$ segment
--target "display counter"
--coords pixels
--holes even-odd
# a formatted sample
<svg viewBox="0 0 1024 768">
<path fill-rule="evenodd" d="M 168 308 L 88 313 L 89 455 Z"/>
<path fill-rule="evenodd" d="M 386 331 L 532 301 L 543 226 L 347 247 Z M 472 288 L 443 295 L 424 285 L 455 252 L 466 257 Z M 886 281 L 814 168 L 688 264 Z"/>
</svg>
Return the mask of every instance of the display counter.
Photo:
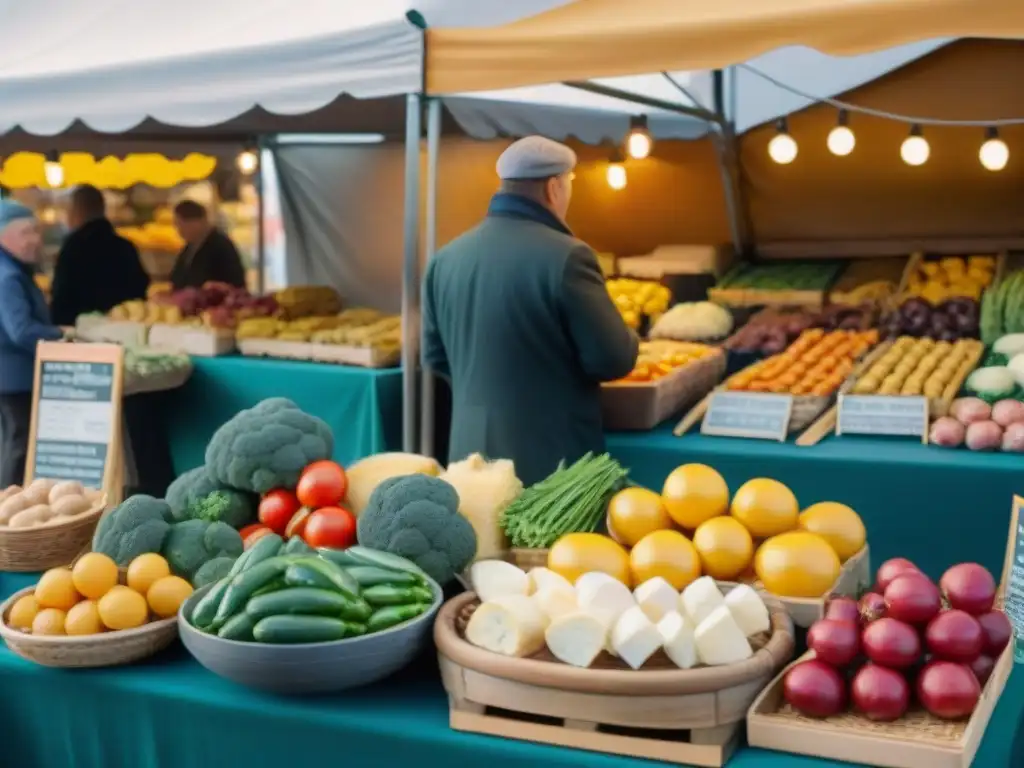
<svg viewBox="0 0 1024 768">
<path fill-rule="evenodd" d="M 705 463 L 720 471 L 733 491 L 751 477 L 773 477 L 794 490 L 802 508 L 819 501 L 839 501 L 857 510 L 867 527 L 873 562 L 877 565 L 892 557 L 908 557 L 936 579 L 951 562 L 977 561 L 996 574 L 1002 570 L 1013 493 L 1024 494 L 1024 476 L 1020 455 L 947 450 L 906 439 L 830 438 L 815 446 L 800 447 L 795 444 L 691 434 L 677 439 L 668 425 L 647 433 L 609 433 L 606 447 L 629 470 L 634 481 L 658 491 L 671 470 L 684 463 Z"/>
<path fill-rule="evenodd" d="M 239 411 L 270 397 L 287 397 L 303 409 L 318 416 L 330 425 L 336 440 L 334 458 L 344 464 L 365 456 L 401 447 L 402 391 L 402 373 L 400 369 L 373 370 L 337 365 L 231 356 L 215 358 L 193 358 L 195 370 L 187 385 L 174 393 L 168 418 L 172 452 L 176 471 L 180 473 L 202 464 L 207 443 L 216 429 Z"/>
<path fill-rule="evenodd" d="M 307 699 L 276 698 L 237 687 L 203 670 L 178 644 L 149 662 L 128 667 L 77 671 L 50 670 L 20 659 L 5 649 L 0 650 L 0 708 L 5 724 L 4 764 L 49 768 L 154 768 L 183 765 L 314 768 L 339 760 L 350 766 L 444 765 L 457 764 L 511 768 L 530 765 L 600 768 L 643 768 L 654 763 L 449 731 L 447 701 L 431 659 L 425 658 L 387 682 L 335 696 Z M 974 764 L 981 766 L 1007 766 L 1018 721 L 1024 711 L 1024 678 L 1018 670 L 1006 687 Z M 840 764 L 753 749 L 741 749 L 728 764 L 730 768 L 821 768 Z"/>
</svg>

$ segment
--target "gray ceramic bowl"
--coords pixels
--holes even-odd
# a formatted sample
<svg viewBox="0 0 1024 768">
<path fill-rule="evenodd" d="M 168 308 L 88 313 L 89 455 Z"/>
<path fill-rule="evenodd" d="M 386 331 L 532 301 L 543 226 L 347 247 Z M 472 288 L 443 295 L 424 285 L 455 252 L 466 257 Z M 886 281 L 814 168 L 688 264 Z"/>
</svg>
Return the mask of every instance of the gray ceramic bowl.
<svg viewBox="0 0 1024 768">
<path fill-rule="evenodd" d="M 307 644 L 274 645 L 226 640 L 200 632 L 187 621 L 197 603 L 211 587 L 198 590 L 184 603 L 177 616 L 182 641 L 191 654 L 208 670 L 241 685 L 280 694 L 311 694 L 335 692 L 375 682 L 391 675 L 409 663 L 430 639 L 435 616 L 443 600 L 443 592 L 435 582 L 429 582 L 435 594 L 435 601 L 424 614 L 410 621 L 379 633 L 337 641 Z"/>
</svg>

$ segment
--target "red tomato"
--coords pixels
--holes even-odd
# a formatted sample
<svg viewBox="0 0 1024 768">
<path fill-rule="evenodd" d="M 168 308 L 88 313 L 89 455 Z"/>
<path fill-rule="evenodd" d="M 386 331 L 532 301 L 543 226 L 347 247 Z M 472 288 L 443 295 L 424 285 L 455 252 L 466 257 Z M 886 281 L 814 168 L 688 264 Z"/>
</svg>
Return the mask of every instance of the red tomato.
<svg viewBox="0 0 1024 768">
<path fill-rule="evenodd" d="M 356 540 L 356 519 L 350 511 L 341 507 L 326 507 L 313 512 L 310 516 L 303 535 L 306 543 L 315 548 L 325 547 L 335 549 L 344 549 L 354 544 Z"/>
<path fill-rule="evenodd" d="M 243 550 L 247 550 L 259 540 L 265 536 L 274 534 L 267 526 L 256 524 L 243 529 L 240 533 L 243 541 Z"/>
<path fill-rule="evenodd" d="M 277 489 L 269 492 L 261 499 L 258 509 L 258 517 L 260 522 L 279 535 L 283 535 L 289 522 L 301 506 L 294 493 L 285 489 Z"/>
<path fill-rule="evenodd" d="M 289 539 L 296 536 L 302 537 L 311 514 L 311 510 L 305 507 L 301 507 L 295 514 L 288 523 L 283 534 L 285 538 Z"/>
<path fill-rule="evenodd" d="M 341 503 L 345 496 L 348 484 L 346 475 L 341 466 L 334 462 L 324 460 L 312 463 L 302 472 L 297 487 L 296 494 L 299 501 L 302 505 L 315 509 L 326 507 L 332 507 Z"/>
</svg>

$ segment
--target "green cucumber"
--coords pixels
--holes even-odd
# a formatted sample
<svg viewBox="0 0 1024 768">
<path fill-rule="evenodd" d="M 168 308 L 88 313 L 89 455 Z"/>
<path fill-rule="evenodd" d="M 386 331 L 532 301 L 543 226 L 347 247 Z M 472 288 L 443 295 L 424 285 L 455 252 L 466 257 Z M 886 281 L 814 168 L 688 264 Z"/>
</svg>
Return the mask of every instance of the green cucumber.
<svg viewBox="0 0 1024 768">
<path fill-rule="evenodd" d="M 422 615 L 430 606 L 425 604 L 407 604 L 405 605 L 384 607 L 375 611 L 367 622 L 367 632 L 379 632 L 393 627 Z"/>
<path fill-rule="evenodd" d="M 255 621 L 273 615 L 318 615 L 345 619 L 350 610 L 352 602 L 338 592 L 306 587 L 295 587 L 254 597 L 248 601 L 245 610 Z"/>
<path fill-rule="evenodd" d="M 230 619 L 217 631 L 217 636 L 224 639 L 242 642 L 251 642 L 253 639 L 253 630 L 255 623 L 253 619 L 243 611 Z"/>
<path fill-rule="evenodd" d="M 373 607 L 396 606 L 421 603 L 430 604 L 434 598 L 432 591 L 422 586 L 400 586 L 388 584 L 380 584 L 365 589 L 362 593 L 363 599 Z"/>
<path fill-rule="evenodd" d="M 363 564 L 362 562 L 348 554 L 348 550 L 343 550 L 327 548 L 318 548 L 317 553 L 321 558 L 331 562 L 341 567 L 348 568 L 346 567 Z"/>
<path fill-rule="evenodd" d="M 316 551 L 311 547 L 299 536 L 294 536 L 287 541 L 282 550 L 282 554 L 307 555 L 316 555 Z"/>
<path fill-rule="evenodd" d="M 246 560 L 239 572 L 247 571 L 264 561 L 283 553 L 282 548 L 284 542 L 280 535 L 273 533 L 268 533 L 258 539 L 243 556 Z"/>
<path fill-rule="evenodd" d="M 319 570 L 311 567 L 304 563 L 292 563 L 285 572 L 284 579 L 288 587 L 310 587 L 322 589 L 335 590 L 335 582 Z"/>
<path fill-rule="evenodd" d="M 276 615 L 261 619 L 255 626 L 253 632 L 254 637 L 258 642 L 270 644 L 298 644 L 336 641 L 362 634 L 362 626 L 345 622 L 339 619 L 317 616 Z"/>
<path fill-rule="evenodd" d="M 339 566 L 315 556 L 292 556 L 290 564 L 300 565 L 315 571 L 330 582 L 333 590 L 339 592 L 352 599 L 358 598 L 361 591 L 358 582 L 349 574 Z"/>
<path fill-rule="evenodd" d="M 239 574 L 230 580 L 230 585 L 219 606 L 212 627 L 219 629 L 230 618 L 241 611 L 254 593 L 282 576 L 292 561 L 291 557 L 279 556 L 264 560 Z"/>
<path fill-rule="evenodd" d="M 398 571 L 365 565 L 345 567 L 345 569 L 359 584 L 363 588 L 384 584 L 413 586 L 422 584 L 423 580 L 412 573 L 404 571 Z"/>
<path fill-rule="evenodd" d="M 256 590 L 251 596 L 254 597 L 278 591 L 287 588 L 289 585 L 283 577 L 278 577 Z"/>
<path fill-rule="evenodd" d="M 372 549 L 356 545 L 348 548 L 345 552 L 350 556 L 354 558 L 364 565 L 371 565 L 387 569 L 411 573 L 423 579 L 429 578 L 421 568 L 406 558 L 387 552 Z"/>
<path fill-rule="evenodd" d="M 193 609 L 190 623 L 195 627 L 202 630 L 210 628 L 214 621 L 222 600 L 230 585 L 232 578 L 230 574 L 214 584 Z"/>
</svg>

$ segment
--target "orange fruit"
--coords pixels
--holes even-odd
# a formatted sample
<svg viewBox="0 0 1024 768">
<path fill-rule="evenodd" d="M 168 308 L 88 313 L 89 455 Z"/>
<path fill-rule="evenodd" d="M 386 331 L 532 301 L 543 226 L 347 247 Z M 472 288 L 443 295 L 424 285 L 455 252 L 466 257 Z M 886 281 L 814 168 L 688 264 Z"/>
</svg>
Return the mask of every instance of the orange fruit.
<svg viewBox="0 0 1024 768">
<path fill-rule="evenodd" d="M 709 519 L 726 513 L 729 505 L 729 489 L 724 479 L 714 468 L 701 464 L 686 464 L 675 469 L 666 480 L 661 493 L 670 517 L 680 526 L 690 530 L 696 529 L 702 523 Z"/>
<path fill-rule="evenodd" d="M 36 599 L 33 595 L 25 595 L 17 600 L 9 612 L 8 621 L 9 626 L 25 631 L 31 629 L 35 617 L 40 612 L 40 608 Z"/>
<path fill-rule="evenodd" d="M 623 547 L 608 537 L 597 533 L 570 533 L 558 539 L 550 549 L 548 555 L 547 567 L 573 583 L 583 574 L 591 572 L 603 572 L 631 587 L 629 555 Z"/>
<path fill-rule="evenodd" d="M 633 546 L 645 536 L 656 530 L 671 529 L 673 524 L 660 495 L 646 488 L 629 487 L 615 494 L 610 501 L 608 507 L 608 523 L 611 536 L 626 546 Z"/>
<path fill-rule="evenodd" d="M 65 626 L 66 612 L 60 609 L 52 608 L 43 608 L 34 618 L 32 624 L 32 634 L 37 635 L 65 635 Z"/>
<path fill-rule="evenodd" d="M 58 609 L 65 612 L 78 602 L 81 598 L 75 587 L 72 572 L 66 568 L 53 568 L 44 573 L 35 587 L 34 594 L 40 608 L 47 608 Z"/>
<path fill-rule="evenodd" d="M 81 557 L 74 565 L 71 572 L 74 586 L 79 593 L 86 598 L 97 600 L 118 583 L 119 576 L 117 564 L 107 555 L 95 552 L 89 552 Z"/>
<path fill-rule="evenodd" d="M 734 581 L 753 563 L 754 549 L 752 537 L 745 527 L 734 518 L 726 516 L 711 518 L 700 525 L 694 533 L 693 544 L 699 554 L 703 572 L 717 580 Z"/>
<path fill-rule="evenodd" d="M 194 592 L 191 584 L 183 578 L 171 575 L 159 579 L 152 584 L 146 594 L 148 604 L 153 613 L 162 618 L 169 618 L 177 613 L 181 605 Z"/>
<path fill-rule="evenodd" d="M 148 606 L 145 598 L 137 592 L 125 586 L 116 586 L 105 594 L 98 602 L 98 615 L 104 626 L 112 630 L 124 630 L 138 627 L 144 624 L 148 616 Z"/>
<path fill-rule="evenodd" d="M 84 600 L 69 610 L 65 619 L 65 630 L 67 635 L 72 636 L 93 635 L 104 631 L 96 602 L 92 600 Z"/>
<path fill-rule="evenodd" d="M 742 485 L 733 497 L 730 510 L 732 516 L 742 523 L 755 538 L 768 538 L 794 529 L 798 526 L 799 506 L 796 498 L 791 490 L 779 481 L 766 478 L 755 478 Z"/>
<path fill-rule="evenodd" d="M 171 575 L 170 567 L 165 558 L 155 553 L 145 553 L 134 558 L 130 563 L 127 570 L 127 586 L 145 596 L 151 586 L 160 579 Z"/>
<path fill-rule="evenodd" d="M 629 555 L 629 563 L 634 583 L 639 585 L 652 578 L 662 577 L 677 590 L 681 590 L 701 576 L 701 562 L 699 554 L 691 541 L 678 531 L 672 530 L 659 530 L 649 534 L 634 546 Z"/>
<path fill-rule="evenodd" d="M 866 545 L 866 531 L 862 520 L 854 510 L 848 506 L 837 502 L 820 502 L 809 507 L 800 514 L 798 522 L 800 529 L 823 537 L 835 551 L 842 563 L 856 554 Z"/>
<path fill-rule="evenodd" d="M 815 598 L 823 596 L 832 588 L 838 578 L 841 567 L 838 556 L 825 539 L 820 536 L 804 531 L 792 531 L 768 539 L 758 549 L 755 555 L 755 572 L 767 591 L 783 597 Z"/>
</svg>

